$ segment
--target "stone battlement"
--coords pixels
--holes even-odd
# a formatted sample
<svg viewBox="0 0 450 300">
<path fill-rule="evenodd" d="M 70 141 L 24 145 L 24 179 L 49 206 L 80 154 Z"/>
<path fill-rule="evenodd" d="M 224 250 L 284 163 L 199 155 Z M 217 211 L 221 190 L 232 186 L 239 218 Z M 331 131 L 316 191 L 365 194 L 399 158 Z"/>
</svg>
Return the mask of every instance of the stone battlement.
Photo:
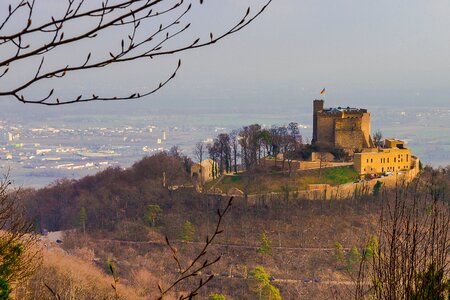
<svg viewBox="0 0 450 300">
<path fill-rule="evenodd" d="M 337 148 L 344 148 L 347 152 L 352 153 L 356 150 L 373 147 L 373 143 L 370 136 L 370 114 L 366 109 L 346 107 L 328 108 L 324 108 L 324 100 L 314 100 L 313 105 L 313 143 L 324 145 L 328 145 Z"/>
</svg>

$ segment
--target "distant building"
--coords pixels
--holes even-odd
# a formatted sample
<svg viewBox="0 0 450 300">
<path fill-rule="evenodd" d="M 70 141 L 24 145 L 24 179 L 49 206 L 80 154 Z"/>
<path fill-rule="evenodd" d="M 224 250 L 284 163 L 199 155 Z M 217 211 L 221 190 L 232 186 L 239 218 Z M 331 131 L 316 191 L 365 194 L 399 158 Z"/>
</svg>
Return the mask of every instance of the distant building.
<svg viewBox="0 0 450 300">
<path fill-rule="evenodd" d="M 324 100 L 314 100 L 313 105 L 313 136 L 312 143 L 321 146 L 340 148 L 344 149 L 348 154 L 353 154 L 354 168 L 360 175 L 376 173 L 407 171 L 413 168 L 419 160 L 411 155 L 411 150 L 405 147 L 405 142 L 397 139 L 386 139 L 383 149 L 376 147 L 373 142 L 370 133 L 371 129 L 370 118 L 370 113 L 365 109 L 345 107 L 347 108 L 324 108 Z"/>
<path fill-rule="evenodd" d="M 366 109 L 352 108 L 348 107 L 344 108 L 340 107 L 336 108 L 324 108 L 324 100 L 314 100 L 313 105 L 313 136 L 312 143 L 337 148 L 341 148 L 351 153 L 367 148 L 373 148 L 374 145 L 370 135 L 371 128 L 370 121 L 370 114 Z"/>
<path fill-rule="evenodd" d="M 203 182 L 203 183 L 208 182 L 216 178 L 217 177 L 218 169 L 218 164 L 212 160 L 210 159 L 206 159 L 208 160 L 204 160 L 200 163 L 193 164 L 191 168 L 191 177 L 196 178 L 197 178 Z"/>
<path fill-rule="evenodd" d="M 354 169 L 361 174 L 407 171 L 411 169 L 414 164 L 414 160 L 409 149 L 405 148 L 405 144 L 403 141 L 391 139 L 385 139 L 385 148 L 379 148 L 365 149 L 360 153 L 354 153 Z"/>
</svg>

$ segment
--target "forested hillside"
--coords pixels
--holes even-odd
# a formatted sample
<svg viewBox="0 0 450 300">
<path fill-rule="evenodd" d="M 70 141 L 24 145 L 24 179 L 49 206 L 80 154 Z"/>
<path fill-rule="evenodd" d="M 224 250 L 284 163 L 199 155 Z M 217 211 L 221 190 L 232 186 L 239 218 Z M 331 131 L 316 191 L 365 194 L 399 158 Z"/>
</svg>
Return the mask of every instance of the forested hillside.
<svg viewBox="0 0 450 300">
<path fill-rule="evenodd" d="M 142 159 L 127 170 L 115 168 L 75 181 L 60 181 L 44 189 L 23 191 L 22 195 L 30 215 L 36 222 L 37 229 L 64 230 L 62 249 L 73 262 L 83 263 L 105 275 L 101 282 L 108 282 L 108 265 L 113 264 L 120 279 L 122 293 L 126 299 L 154 299 L 158 294 L 158 283 L 163 287 L 177 278 L 177 263 L 165 241 L 167 235 L 183 266 L 187 264 L 201 251 L 207 235 L 211 236 L 217 221 L 217 210 L 225 208 L 228 198 L 198 193 L 190 184 L 188 169 L 190 160 L 177 154 L 162 153 Z M 215 275 L 214 279 L 200 290 L 200 299 L 207 299 L 209 294 L 219 293 L 230 299 L 257 299 L 259 294 L 279 290 L 282 299 L 327 299 L 331 297 L 348 298 L 356 293 L 355 279 L 360 271 L 359 264 L 362 258 L 368 259 L 377 252 L 373 245 L 382 235 L 379 224 L 381 210 L 390 200 L 424 198 L 447 203 L 450 178 L 446 169 L 436 170 L 427 167 L 418 179 L 408 187 L 399 187 L 397 191 L 379 191 L 356 198 L 336 201 L 291 199 L 262 197 L 254 201 L 238 198 L 234 199 L 230 211 L 225 215 L 221 229 L 225 230 L 209 248 L 206 256 L 210 261 L 221 255 L 221 260 L 199 274 L 197 279 L 187 280 L 178 285 L 173 295 L 192 290 L 198 283 L 198 279 Z M 47 279 L 59 290 L 71 289 L 80 280 L 56 262 L 55 249 L 50 248 L 42 270 L 32 281 L 40 280 L 38 276 L 54 272 L 59 280 Z M 263 269 L 270 281 L 259 282 L 254 276 Z M 79 299 L 89 299 L 89 293 L 79 291 Z M 428 213 L 434 202 L 428 202 L 422 212 Z M 443 209 L 448 219 L 448 205 Z M 105 290 L 105 297 L 112 291 Z"/>
<path fill-rule="evenodd" d="M 78 224 L 79 214 L 83 207 L 90 220 L 85 224 L 89 230 L 113 230 L 118 222 L 129 219 L 135 219 L 141 217 L 146 206 L 151 203 L 164 200 L 170 192 L 167 187 L 175 185 L 190 184 L 189 174 L 190 160 L 183 156 L 161 153 L 143 159 L 127 169 L 115 168 L 110 168 L 95 175 L 85 177 L 79 180 L 60 180 L 45 188 L 37 190 L 23 190 L 23 197 L 26 201 L 29 214 L 39 229 L 47 229 L 51 231 L 61 230 L 74 228 Z M 163 186 L 164 177 L 166 187 Z"/>
</svg>

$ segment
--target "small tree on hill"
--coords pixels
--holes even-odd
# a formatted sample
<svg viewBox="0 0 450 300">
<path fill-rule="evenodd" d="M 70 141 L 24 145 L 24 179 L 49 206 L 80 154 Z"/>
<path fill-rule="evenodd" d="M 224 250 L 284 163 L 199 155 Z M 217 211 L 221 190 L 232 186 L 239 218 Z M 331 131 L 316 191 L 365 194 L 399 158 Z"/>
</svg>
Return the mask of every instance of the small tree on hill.
<svg viewBox="0 0 450 300">
<path fill-rule="evenodd" d="M 382 188 L 383 183 L 381 181 L 377 181 L 375 185 L 374 186 L 373 191 L 373 195 L 377 197 L 379 196 Z"/>
<path fill-rule="evenodd" d="M 272 251 L 271 246 L 272 242 L 268 237 L 264 230 L 262 234 L 261 233 L 260 243 L 261 241 L 260 247 L 256 250 L 258 253 L 267 254 L 272 254 Z"/>
<path fill-rule="evenodd" d="M 226 297 L 224 295 L 215 293 L 214 294 L 210 294 L 208 297 L 208 300 L 226 300 Z"/>
<path fill-rule="evenodd" d="M 363 255 L 364 258 L 378 257 L 379 253 L 378 248 L 379 250 L 379 243 L 378 238 L 374 235 L 372 235 L 369 241 L 364 250 Z"/>
<path fill-rule="evenodd" d="M 152 204 L 147 206 L 147 209 L 144 215 L 144 221 L 148 224 L 153 227 L 157 226 L 157 224 L 161 221 L 162 217 L 162 213 L 163 211 L 158 204 Z"/>
<path fill-rule="evenodd" d="M 249 278 L 256 281 L 256 287 L 252 290 L 256 293 L 258 293 L 259 297 L 258 299 L 263 300 L 282 300 L 279 289 L 272 285 L 270 280 L 271 276 L 262 266 L 258 266 L 249 272 Z"/>
<path fill-rule="evenodd" d="M 188 220 L 184 222 L 182 232 L 182 239 L 185 241 L 189 242 L 193 241 L 195 237 L 196 229 L 194 225 L 189 221 Z"/>
<path fill-rule="evenodd" d="M 334 248 L 333 257 L 336 263 L 342 263 L 344 260 L 344 252 L 343 247 L 341 243 L 336 241 L 334 244 Z"/>
<path fill-rule="evenodd" d="M 80 210 L 78 217 L 78 224 L 82 229 L 84 234 L 86 233 L 86 229 L 87 213 L 85 207 L 82 207 Z"/>
<path fill-rule="evenodd" d="M 347 270 L 350 272 L 354 271 L 356 268 L 356 267 L 360 262 L 362 257 L 360 252 L 356 246 L 353 246 L 347 256 Z"/>
</svg>

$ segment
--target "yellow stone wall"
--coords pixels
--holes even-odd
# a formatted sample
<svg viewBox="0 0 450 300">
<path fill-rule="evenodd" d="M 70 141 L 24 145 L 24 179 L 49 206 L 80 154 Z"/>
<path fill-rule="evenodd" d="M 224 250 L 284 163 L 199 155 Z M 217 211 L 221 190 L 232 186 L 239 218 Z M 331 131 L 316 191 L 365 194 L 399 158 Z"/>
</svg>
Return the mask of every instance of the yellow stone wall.
<svg viewBox="0 0 450 300">
<path fill-rule="evenodd" d="M 405 149 L 391 148 L 386 149 L 381 149 L 370 152 L 354 153 L 354 169 L 361 174 L 381 173 L 386 172 L 397 172 L 401 171 L 410 170 L 412 165 L 412 160 L 411 153 L 410 149 L 404 148 Z"/>
<path fill-rule="evenodd" d="M 365 142 L 364 144 L 365 139 L 364 134 L 362 130 L 362 119 L 359 114 L 357 116 L 341 118 L 337 118 L 335 122 L 335 146 L 338 147 L 350 150 L 358 149 L 361 150 L 364 148 Z"/>
<path fill-rule="evenodd" d="M 385 139 L 385 147 L 388 148 L 393 148 L 395 147 L 400 148 L 404 148 L 405 144 L 405 142 L 400 140 L 394 139 Z"/>
<path fill-rule="evenodd" d="M 218 167 L 216 162 L 213 161 L 209 159 L 205 160 L 200 164 L 200 163 L 193 164 L 191 167 L 191 177 L 195 176 L 200 179 L 204 182 L 208 182 L 214 179 L 213 169 L 217 170 Z"/>
<path fill-rule="evenodd" d="M 334 137 L 335 119 L 332 117 L 325 116 L 321 115 L 317 115 L 317 141 L 318 143 L 333 146 L 335 142 Z"/>
<path fill-rule="evenodd" d="M 370 113 L 366 112 L 342 112 L 334 113 L 320 111 L 315 113 L 314 118 L 314 142 L 324 145 L 342 148 L 350 152 L 367 148 L 373 147 L 370 136 Z"/>
</svg>

